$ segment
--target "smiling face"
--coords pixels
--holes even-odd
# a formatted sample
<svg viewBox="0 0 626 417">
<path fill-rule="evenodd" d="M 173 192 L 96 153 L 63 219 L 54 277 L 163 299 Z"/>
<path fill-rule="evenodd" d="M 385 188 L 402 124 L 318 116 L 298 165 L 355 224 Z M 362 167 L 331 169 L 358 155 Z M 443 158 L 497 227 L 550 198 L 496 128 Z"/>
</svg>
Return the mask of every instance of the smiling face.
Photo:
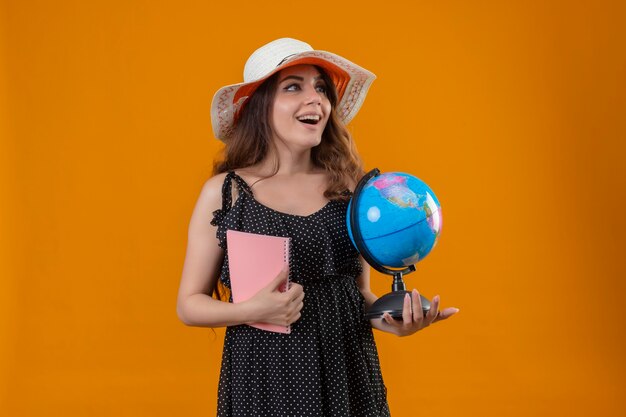
<svg viewBox="0 0 626 417">
<path fill-rule="evenodd" d="M 273 140 L 280 142 L 290 147 L 309 149 L 320 144 L 322 136 L 331 112 L 331 104 L 327 94 L 327 85 L 317 68 L 311 65 L 295 65 L 279 72 L 273 104 L 270 114 L 270 119 L 273 135 Z"/>
</svg>

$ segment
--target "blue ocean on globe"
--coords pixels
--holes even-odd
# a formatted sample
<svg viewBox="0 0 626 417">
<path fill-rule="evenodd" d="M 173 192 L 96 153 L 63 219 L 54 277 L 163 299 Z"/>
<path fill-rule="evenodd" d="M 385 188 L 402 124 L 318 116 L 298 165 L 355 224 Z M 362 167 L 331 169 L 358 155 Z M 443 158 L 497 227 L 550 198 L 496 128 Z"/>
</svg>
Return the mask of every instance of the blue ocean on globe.
<svg viewBox="0 0 626 417">
<path fill-rule="evenodd" d="M 362 189 L 356 206 L 359 228 L 364 244 L 374 260 L 384 267 L 401 268 L 415 264 L 428 255 L 436 244 L 440 234 L 442 222 L 440 205 L 434 193 L 423 181 L 409 174 L 398 172 L 391 172 L 372 177 Z M 350 201 L 347 217 L 348 231 L 352 242 L 356 247 L 350 222 L 350 212 L 354 198 Z"/>
</svg>

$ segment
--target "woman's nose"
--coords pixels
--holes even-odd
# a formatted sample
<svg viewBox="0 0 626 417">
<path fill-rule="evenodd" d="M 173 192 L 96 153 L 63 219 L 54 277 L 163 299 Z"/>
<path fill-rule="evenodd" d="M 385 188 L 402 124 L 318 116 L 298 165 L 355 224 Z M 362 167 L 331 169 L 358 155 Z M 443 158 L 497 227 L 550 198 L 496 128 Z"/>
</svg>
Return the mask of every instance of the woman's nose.
<svg viewBox="0 0 626 417">
<path fill-rule="evenodd" d="M 322 93 L 318 92 L 316 87 L 309 87 L 306 91 L 306 103 L 309 104 L 321 104 L 322 99 L 321 95 Z"/>
</svg>

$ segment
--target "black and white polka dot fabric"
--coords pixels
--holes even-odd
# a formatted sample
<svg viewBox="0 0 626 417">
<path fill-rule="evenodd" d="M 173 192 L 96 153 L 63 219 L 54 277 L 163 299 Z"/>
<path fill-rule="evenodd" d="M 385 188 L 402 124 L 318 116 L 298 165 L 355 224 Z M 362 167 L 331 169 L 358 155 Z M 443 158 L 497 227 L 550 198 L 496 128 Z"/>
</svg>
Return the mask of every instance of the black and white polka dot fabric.
<svg viewBox="0 0 626 417">
<path fill-rule="evenodd" d="M 350 242 L 345 223 L 347 202 L 333 201 L 307 217 L 278 212 L 256 201 L 244 180 L 233 172 L 228 172 L 223 187 L 223 209 L 215 211 L 212 224 L 216 225 L 219 245 L 226 250 L 226 231 L 230 229 L 261 234 L 292 237 L 290 279 L 304 286 L 305 295 L 301 318 L 293 324 L 290 335 L 265 331 L 245 325 L 227 327 L 219 383 L 217 416 L 243 416 L 268 417 L 290 416 L 315 417 L 325 416 L 354 417 L 390 416 L 376 348 L 370 324 L 364 317 L 364 300 L 354 280 L 362 272 L 358 254 Z M 221 281 L 230 288 L 227 255 L 221 273 Z M 231 208 L 232 179 L 238 185 L 239 197 Z"/>
</svg>

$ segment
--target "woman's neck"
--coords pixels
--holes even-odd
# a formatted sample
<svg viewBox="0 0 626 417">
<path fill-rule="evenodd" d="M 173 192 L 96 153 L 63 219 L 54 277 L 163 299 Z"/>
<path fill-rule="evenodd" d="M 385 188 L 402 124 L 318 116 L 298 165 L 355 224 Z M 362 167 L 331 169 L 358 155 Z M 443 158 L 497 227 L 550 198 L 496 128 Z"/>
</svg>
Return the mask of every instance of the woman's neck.
<svg viewBox="0 0 626 417">
<path fill-rule="evenodd" d="M 318 170 L 311 158 L 311 149 L 307 149 L 299 152 L 285 148 L 279 148 L 274 152 L 270 152 L 265 159 L 257 165 L 259 173 L 262 176 L 274 174 L 280 176 L 290 176 L 298 174 L 304 174 L 313 172 Z M 276 166 L 279 169 L 276 171 Z"/>
</svg>

